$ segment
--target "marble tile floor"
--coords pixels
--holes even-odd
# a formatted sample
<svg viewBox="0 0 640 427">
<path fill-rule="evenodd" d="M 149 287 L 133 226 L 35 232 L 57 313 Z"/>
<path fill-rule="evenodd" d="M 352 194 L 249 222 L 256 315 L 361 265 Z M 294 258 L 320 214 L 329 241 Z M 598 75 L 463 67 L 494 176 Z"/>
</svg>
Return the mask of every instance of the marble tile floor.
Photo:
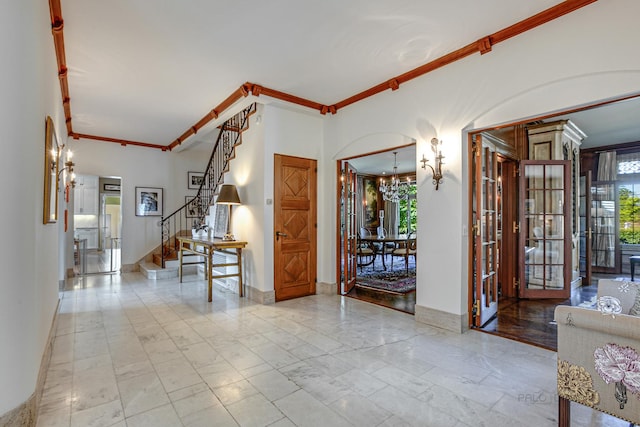
<svg viewBox="0 0 640 427">
<path fill-rule="evenodd" d="M 84 265 L 85 271 L 82 271 L 83 267 L 80 262 L 74 266 L 74 272 L 77 274 L 100 274 L 116 272 L 120 270 L 121 266 L 121 249 L 106 249 L 101 251 L 93 249 L 94 250 L 88 250 L 85 255 L 86 259 Z"/>
<path fill-rule="evenodd" d="M 266 305 L 258 304 L 220 287 L 215 287 L 212 304 L 206 302 L 205 281 L 195 275 L 187 276 L 181 285 L 176 279 L 152 281 L 137 273 L 78 277 L 62 291 L 52 359 L 47 373 L 37 426 L 107 426 L 128 427 L 151 426 L 448 426 L 556 426 L 557 409 L 555 352 L 477 331 L 455 334 L 416 322 L 412 315 L 350 298 L 333 295 L 318 295 Z M 628 426 L 623 422 L 576 404 L 571 408 L 574 426 Z"/>
</svg>

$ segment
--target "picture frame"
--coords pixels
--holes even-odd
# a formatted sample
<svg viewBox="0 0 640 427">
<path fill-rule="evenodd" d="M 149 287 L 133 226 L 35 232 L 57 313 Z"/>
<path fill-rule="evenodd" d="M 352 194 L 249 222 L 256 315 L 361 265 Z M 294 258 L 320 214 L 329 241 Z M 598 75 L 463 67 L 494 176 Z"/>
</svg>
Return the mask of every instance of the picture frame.
<svg viewBox="0 0 640 427">
<path fill-rule="evenodd" d="M 58 143 L 53 121 L 51 117 L 47 116 L 45 120 L 44 168 L 44 180 L 43 203 L 43 224 L 56 223 L 58 216 L 58 178 L 59 170 L 60 148 Z"/>
<path fill-rule="evenodd" d="M 120 184 L 105 184 L 107 183 L 103 184 L 103 190 L 106 191 L 118 191 L 118 193 L 121 189 L 121 188 Z"/>
<path fill-rule="evenodd" d="M 187 205 L 186 214 L 186 218 L 197 218 L 202 217 L 204 213 L 201 206 L 197 201 L 198 197 L 196 196 L 185 196 L 185 204 Z"/>
<path fill-rule="evenodd" d="M 223 238 L 227 232 L 228 216 L 228 205 L 220 205 L 216 204 L 215 206 L 214 204 L 215 212 L 213 215 L 214 220 L 213 231 L 213 238 Z"/>
<path fill-rule="evenodd" d="M 204 179 L 204 173 L 198 172 L 189 171 L 188 174 L 188 189 L 194 189 L 198 190 L 200 187 Z"/>
<path fill-rule="evenodd" d="M 364 207 L 364 224 L 366 228 L 375 228 L 379 226 L 378 207 L 378 191 L 376 179 L 371 177 L 363 177 L 363 186 L 364 196 L 366 203 Z"/>
<path fill-rule="evenodd" d="M 163 210 L 163 188 L 147 187 L 135 187 L 135 196 L 136 216 L 162 216 Z"/>
</svg>

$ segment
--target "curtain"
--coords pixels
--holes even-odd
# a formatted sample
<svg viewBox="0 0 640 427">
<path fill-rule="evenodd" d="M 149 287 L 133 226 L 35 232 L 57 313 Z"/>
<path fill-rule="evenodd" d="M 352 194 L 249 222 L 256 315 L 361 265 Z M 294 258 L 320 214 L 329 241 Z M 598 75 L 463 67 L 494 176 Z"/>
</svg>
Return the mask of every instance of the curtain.
<svg viewBox="0 0 640 427">
<path fill-rule="evenodd" d="M 617 152 L 613 151 L 600 152 L 598 163 L 597 180 L 600 181 L 615 181 L 617 178 L 617 168 L 616 153 Z"/>
<path fill-rule="evenodd" d="M 398 218 L 399 204 L 394 202 L 389 201 L 385 201 L 384 205 L 385 213 L 384 226 L 388 233 L 393 234 L 397 234 L 399 225 Z"/>
</svg>

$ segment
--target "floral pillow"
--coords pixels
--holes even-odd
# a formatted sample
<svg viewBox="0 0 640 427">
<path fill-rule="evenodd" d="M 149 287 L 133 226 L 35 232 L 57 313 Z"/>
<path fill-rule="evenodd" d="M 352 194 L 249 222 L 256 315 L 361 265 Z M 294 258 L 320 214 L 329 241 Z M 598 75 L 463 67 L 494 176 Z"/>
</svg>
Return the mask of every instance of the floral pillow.
<svg viewBox="0 0 640 427">
<path fill-rule="evenodd" d="M 601 279 L 598 283 L 598 309 L 609 314 L 616 314 L 620 313 L 636 315 L 640 316 L 640 293 L 638 287 L 640 283 L 627 281 L 607 279 Z M 620 307 L 620 310 L 615 306 L 617 301 Z"/>
</svg>

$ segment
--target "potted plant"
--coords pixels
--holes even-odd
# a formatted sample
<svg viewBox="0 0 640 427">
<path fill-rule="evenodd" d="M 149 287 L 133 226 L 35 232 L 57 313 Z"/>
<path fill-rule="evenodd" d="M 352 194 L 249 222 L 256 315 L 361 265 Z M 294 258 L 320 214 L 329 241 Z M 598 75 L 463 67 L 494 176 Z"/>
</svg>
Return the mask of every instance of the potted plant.
<svg viewBox="0 0 640 427">
<path fill-rule="evenodd" d="M 206 238 L 208 235 L 209 226 L 208 225 L 204 220 L 200 219 L 195 219 L 193 223 L 192 234 L 193 237 L 202 238 Z"/>
</svg>

